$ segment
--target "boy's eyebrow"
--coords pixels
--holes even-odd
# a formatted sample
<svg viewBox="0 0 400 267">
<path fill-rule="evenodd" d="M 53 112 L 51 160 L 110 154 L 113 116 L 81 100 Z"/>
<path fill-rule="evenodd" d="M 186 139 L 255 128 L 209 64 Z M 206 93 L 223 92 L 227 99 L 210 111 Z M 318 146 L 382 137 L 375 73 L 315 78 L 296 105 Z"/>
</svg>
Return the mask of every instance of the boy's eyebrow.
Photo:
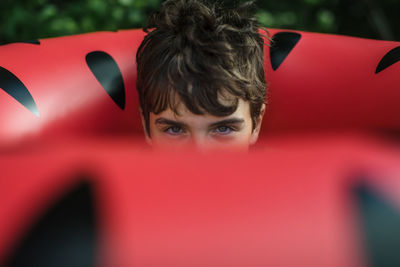
<svg viewBox="0 0 400 267">
<path fill-rule="evenodd" d="M 231 119 L 226 119 L 212 123 L 211 125 L 210 123 L 210 127 L 213 127 L 218 125 L 227 124 L 240 124 L 244 123 L 244 119 L 240 118 L 229 118 Z M 182 127 L 186 125 L 185 124 L 181 122 L 176 121 L 164 118 L 163 119 L 162 117 L 155 120 L 155 124 L 161 124 L 174 125 Z"/>
<path fill-rule="evenodd" d="M 216 122 L 211 124 L 210 127 L 216 126 L 224 124 L 240 124 L 244 123 L 244 119 L 238 118 L 229 118 L 231 119 L 227 119 Z"/>
<path fill-rule="evenodd" d="M 155 120 L 155 124 L 162 124 L 181 126 L 179 127 L 185 126 L 185 124 L 180 122 L 175 121 L 164 118 L 159 118 Z"/>
</svg>

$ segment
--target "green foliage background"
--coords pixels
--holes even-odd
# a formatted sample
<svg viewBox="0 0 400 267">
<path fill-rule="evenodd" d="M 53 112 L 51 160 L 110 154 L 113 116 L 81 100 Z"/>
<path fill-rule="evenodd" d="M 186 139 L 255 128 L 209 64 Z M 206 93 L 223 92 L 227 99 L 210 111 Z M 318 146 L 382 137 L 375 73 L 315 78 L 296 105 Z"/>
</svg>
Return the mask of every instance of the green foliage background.
<svg viewBox="0 0 400 267">
<path fill-rule="evenodd" d="M 6 43 L 18 41 L 24 41 L 39 38 L 54 37 L 96 31 L 125 29 L 142 27 L 150 13 L 158 9 L 161 4 L 162 0 L 70 0 L 66 1 L 60 0 L 0 0 L 0 43 Z M 320 32 L 333 33 L 387 40 L 400 40 L 400 28 L 397 21 L 397 17 L 400 13 L 400 4 L 398 0 L 257 0 L 257 6 L 256 15 L 262 25 L 272 28 L 282 28 Z M 227 0 L 223 3 L 230 6 L 238 4 L 239 0 Z"/>
</svg>

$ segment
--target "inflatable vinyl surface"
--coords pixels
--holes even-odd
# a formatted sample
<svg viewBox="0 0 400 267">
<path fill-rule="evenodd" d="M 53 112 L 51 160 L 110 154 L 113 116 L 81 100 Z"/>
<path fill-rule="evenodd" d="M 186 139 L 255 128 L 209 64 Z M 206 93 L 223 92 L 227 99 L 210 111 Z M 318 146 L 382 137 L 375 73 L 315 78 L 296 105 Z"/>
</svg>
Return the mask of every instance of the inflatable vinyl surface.
<svg viewBox="0 0 400 267">
<path fill-rule="evenodd" d="M 259 144 L 250 154 L 155 154 L 144 147 L 135 85 L 136 75 L 135 52 L 145 34 L 139 30 L 101 32 L 2 45 L 0 51 L 0 266 L 293 266 L 359 267 L 364 266 L 400 266 L 400 198 L 400 151 L 398 147 L 367 137 L 370 131 L 400 131 L 400 95 L 400 43 L 312 33 L 271 29 L 273 44 L 265 49 L 265 69 L 269 86 L 268 107 Z M 353 135 L 342 134 L 350 131 L 358 131 Z"/>
<path fill-rule="evenodd" d="M 102 135 L 115 133 L 122 134 L 142 134 L 135 86 L 136 72 L 135 53 L 145 34 L 140 30 L 125 30 L 116 32 L 101 32 L 71 36 L 38 40 L 28 43 L 16 43 L 0 46 L 0 122 L 0 144 L 6 144 L 27 140 L 40 140 L 63 136 Z M 270 33 L 273 40 L 271 47 L 265 48 L 265 68 L 267 80 L 269 84 L 268 108 L 261 134 L 317 130 L 349 130 L 400 131 L 400 105 L 397 104 L 400 98 L 400 43 L 395 42 L 371 40 L 333 35 L 271 29 Z"/>
<path fill-rule="evenodd" d="M 256 151 L 247 155 L 230 153 L 208 155 L 192 154 L 154 154 L 129 139 L 83 140 L 76 142 L 59 142 L 55 145 L 15 151 L 6 155 L 0 155 L 1 178 L 0 183 L 0 266 L 3 260 L 6 266 L 236 266 L 326 266 L 330 267 L 398 266 L 400 262 L 398 251 L 400 244 L 399 224 L 400 220 L 400 179 L 399 151 L 372 140 L 353 137 L 333 137 L 327 138 L 282 139 L 268 140 L 268 149 Z"/>
</svg>

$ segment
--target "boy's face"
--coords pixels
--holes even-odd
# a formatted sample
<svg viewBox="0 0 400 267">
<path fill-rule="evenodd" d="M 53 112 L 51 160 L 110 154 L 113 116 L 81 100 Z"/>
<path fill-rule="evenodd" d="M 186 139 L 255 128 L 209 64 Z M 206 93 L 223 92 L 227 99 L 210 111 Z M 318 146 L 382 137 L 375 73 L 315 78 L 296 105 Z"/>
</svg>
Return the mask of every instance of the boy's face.
<svg viewBox="0 0 400 267">
<path fill-rule="evenodd" d="M 175 114 L 170 108 L 158 114 L 150 113 L 149 122 L 150 120 L 150 136 L 146 136 L 147 141 L 154 149 L 161 150 L 178 150 L 184 148 L 191 148 L 200 151 L 222 150 L 247 151 L 250 145 L 254 144 L 257 140 L 260 129 L 264 108 L 263 108 L 260 116 L 257 121 L 257 124 L 253 130 L 252 122 L 250 114 L 250 106 L 249 102 L 240 99 L 236 111 L 230 115 L 221 117 L 208 114 L 200 115 L 193 114 L 187 109 L 183 103 L 179 104 L 177 110 L 179 115 Z"/>
</svg>

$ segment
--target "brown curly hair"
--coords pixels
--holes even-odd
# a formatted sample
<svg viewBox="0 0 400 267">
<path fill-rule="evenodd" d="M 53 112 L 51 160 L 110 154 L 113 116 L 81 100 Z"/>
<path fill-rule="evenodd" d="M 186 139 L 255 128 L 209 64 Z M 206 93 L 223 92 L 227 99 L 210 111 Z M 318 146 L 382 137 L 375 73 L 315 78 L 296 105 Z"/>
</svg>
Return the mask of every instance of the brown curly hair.
<svg viewBox="0 0 400 267">
<path fill-rule="evenodd" d="M 149 119 L 150 112 L 157 114 L 169 108 L 177 114 L 177 99 L 181 100 L 190 111 L 195 114 L 202 114 L 207 113 L 217 116 L 226 116 L 231 114 L 236 110 L 239 98 L 250 102 L 250 112 L 254 128 L 262 107 L 265 101 L 267 85 L 265 81 L 263 51 L 266 36 L 260 33 L 260 27 L 255 18 L 248 16 L 250 8 L 254 6 L 254 2 L 247 2 L 236 8 L 227 8 L 200 0 L 168 0 L 163 3 L 160 11 L 151 15 L 144 30 L 147 34 L 141 44 L 137 52 L 137 90 L 147 133 L 150 134 Z"/>
</svg>

